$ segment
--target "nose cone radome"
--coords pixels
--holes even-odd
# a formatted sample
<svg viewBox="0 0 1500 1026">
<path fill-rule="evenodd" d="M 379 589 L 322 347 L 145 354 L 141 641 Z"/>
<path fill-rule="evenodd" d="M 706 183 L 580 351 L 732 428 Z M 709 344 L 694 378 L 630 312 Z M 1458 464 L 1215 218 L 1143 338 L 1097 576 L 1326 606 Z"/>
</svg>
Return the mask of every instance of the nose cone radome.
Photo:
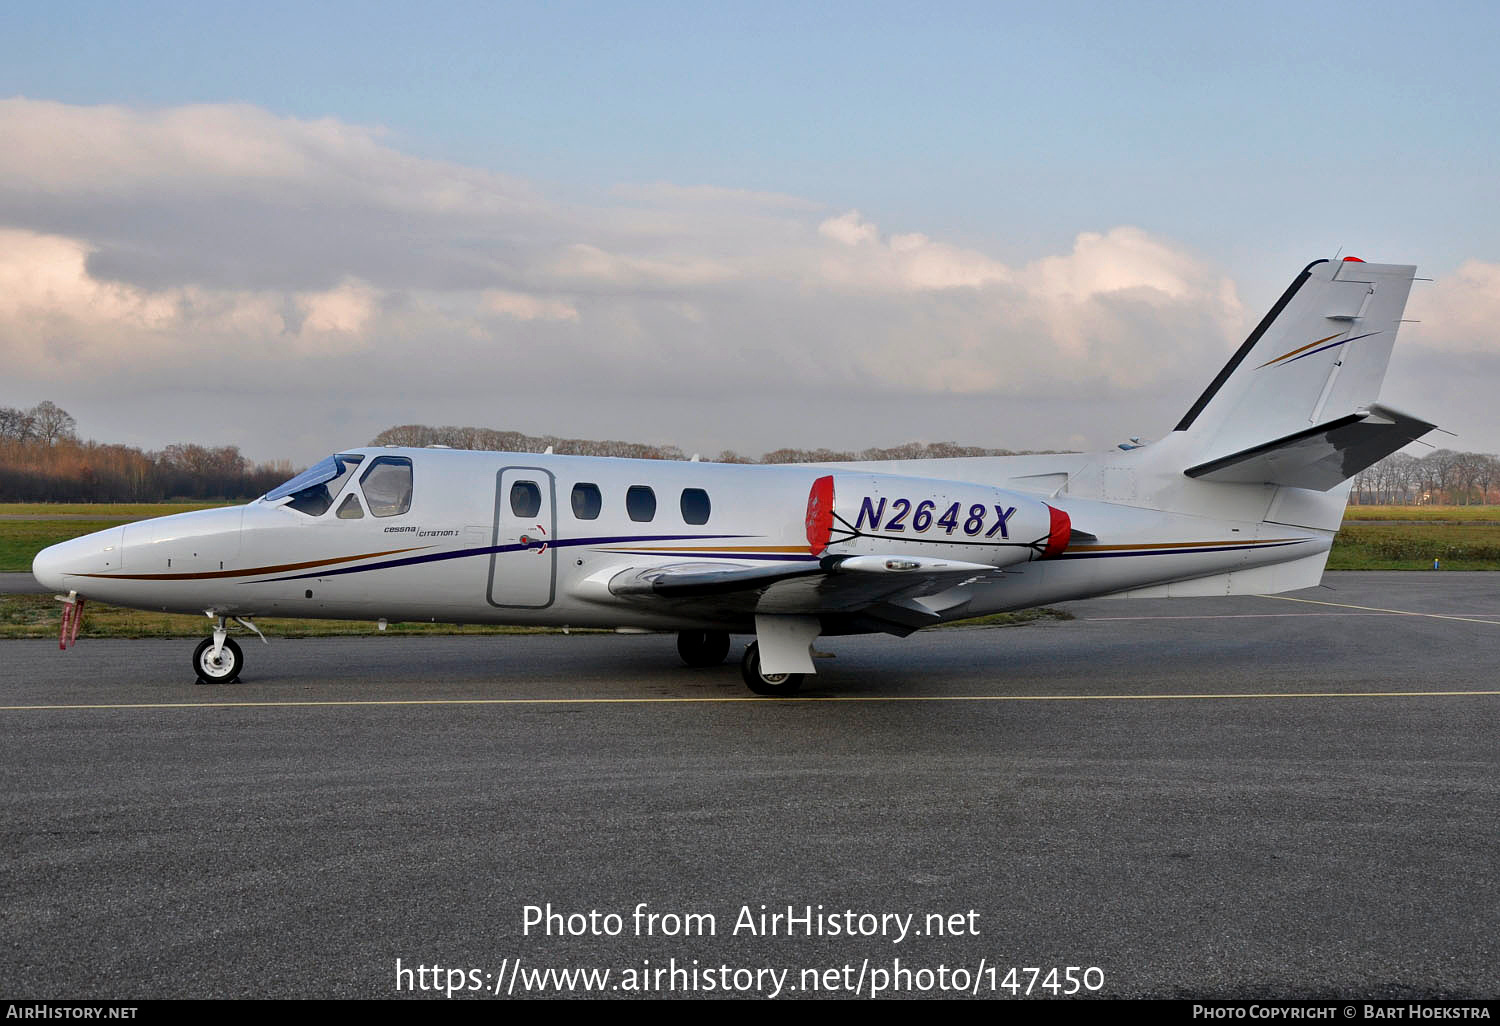
<svg viewBox="0 0 1500 1026">
<path fill-rule="evenodd" d="M 105 574 L 121 569 L 123 553 L 123 527 L 115 527 L 50 546 L 34 556 L 31 573 L 44 588 L 59 592 L 78 590 L 89 579 L 78 575 Z"/>
<path fill-rule="evenodd" d="M 50 591 L 60 592 L 64 590 L 62 569 L 66 556 L 60 551 L 64 545 L 53 545 L 41 551 L 34 557 L 31 569 L 32 575 L 41 586 Z"/>
</svg>

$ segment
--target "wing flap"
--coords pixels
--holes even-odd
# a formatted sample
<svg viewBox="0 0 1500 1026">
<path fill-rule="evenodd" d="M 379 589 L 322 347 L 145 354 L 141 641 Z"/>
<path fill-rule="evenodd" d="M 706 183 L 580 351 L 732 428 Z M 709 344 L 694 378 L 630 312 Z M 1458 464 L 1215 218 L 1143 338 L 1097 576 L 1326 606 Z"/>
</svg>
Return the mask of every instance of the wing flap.
<svg viewBox="0 0 1500 1026">
<path fill-rule="evenodd" d="M 793 566 L 745 566 L 734 564 L 688 563 L 622 570 L 608 581 L 608 589 L 613 595 L 624 598 L 652 597 L 689 598 L 761 589 L 779 581 L 826 574 L 826 570 L 818 564 L 804 564 Z"/>
<path fill-rule="evenodd" d="M 1001 577 L 1005 572 L 988 565 L 903 555 L 895 556 L 828 557 L 815 564 L 747 567 L 739 564 L 684 563 L 620 570 L 608 579 L 608 592 L 617 597 L 642 601 L 662 601 L 720 599 L 720 604 L 760 613 L 854 613 L 879 607 L 900 613 L 892 617 L 915 627 L 942 619 L 942 611 L 954 605 L 967 603 L 967 597 L 934 605 L 920 600 L 968 581 Z"/>
</svg>

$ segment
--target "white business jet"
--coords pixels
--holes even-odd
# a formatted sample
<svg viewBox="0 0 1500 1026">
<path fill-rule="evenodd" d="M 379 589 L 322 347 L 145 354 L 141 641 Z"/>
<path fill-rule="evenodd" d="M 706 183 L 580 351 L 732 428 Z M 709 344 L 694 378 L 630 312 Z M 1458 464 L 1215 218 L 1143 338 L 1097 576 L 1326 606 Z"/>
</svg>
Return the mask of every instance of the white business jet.
<svg viewBox="0 0 1500 1026">
<path fill-rule="evenodd" d="M 731 634 L 753 634 L 740 666 L 756 694 L 793 695 L 814 667 L 811 645 L 818 636 L 879 632 L 901 636 L 944 621 L 1098 595 L 1167 597 L 1274 593 L 1318 585 L 1354 474 L 1430 431 L 1434 425 L 1379 404 L 1379 393 L 1415 267 L 1319 260 L 1304 269 L 1171 432 L 1160 440 L 1101 453 L 782 466 L 756 466 L 388 447 L 341 451 L 248 505 L 175 515 L 116 527 L 47 548 L 35 557 L 33 574 L 65 602 L 64 643 L 87 598 L 142 609 L 207 614 L 214 626 L 191 657 L 199 682 L 233 682 L 245 665 L 231 628 L 255 632 L 256 616 L 590 627 L 677 632 L 679 654 L 691 666 L 719 665 L 729 652 Z"/>
</svg>

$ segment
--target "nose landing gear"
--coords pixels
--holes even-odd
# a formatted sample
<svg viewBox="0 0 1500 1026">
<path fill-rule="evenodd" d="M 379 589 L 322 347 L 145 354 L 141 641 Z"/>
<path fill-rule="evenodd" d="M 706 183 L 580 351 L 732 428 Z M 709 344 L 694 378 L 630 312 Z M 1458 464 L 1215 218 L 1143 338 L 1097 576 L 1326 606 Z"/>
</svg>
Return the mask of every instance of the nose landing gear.
<svg viewBox="0 0 1500 1026">
<path fill-rule="evenodd" d="M 193 654 L 192 662 L 199 684 L 234 683 L 243 665 L 243 654 L 236 641 L 226 638 L 220 640 L 205 638 L 198 645 Z"/>
<path fill-rule="evenodd" d="M 216 620 L 211 638 L 207 638 L 200 642 L 193 653 L 192 664 L 199 684 L 230 683 L 236 682 L 244 664 L 244 657 L 240 646 L 228 636 L 227 618 L 208 610 L 207 615 Z M 268 644 L 264 636 L 249 617 L 233 617 L 235 623 L 258 636 L 264 644 Z"/>
</svg>

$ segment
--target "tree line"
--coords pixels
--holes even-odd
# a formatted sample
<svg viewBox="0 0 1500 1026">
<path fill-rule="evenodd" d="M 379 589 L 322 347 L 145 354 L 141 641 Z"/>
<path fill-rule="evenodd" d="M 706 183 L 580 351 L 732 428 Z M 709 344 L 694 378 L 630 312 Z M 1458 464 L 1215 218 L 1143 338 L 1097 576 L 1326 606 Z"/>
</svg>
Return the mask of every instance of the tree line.
<svg viewBox="0 0 1500 1026">
<path fill-rule="evenodd" d="M 1500 459 L 1496 455 L 1437 449 L 1419 458 L 1400 452 L 1391 455 L 1355 476 L 1350 500 L 1352 504 L 1371 505 L 1404 505 L 1427 504 L 1460 505 L 1488 504 L 1500 501 Z"/>
<path fill-rule="evenodd" d="M 543 435 L 535 436 L 513 431 L 453 426 L 403 425 L 385 430 L 372 439 L 371 445 L 395 445 L 420 447 L 440 445 L 458 449 L 517 452 L 542 452 L 549 449 L 558 454 L 645 459 L 686 460 L 690 455 L 675 445 L 654 445 L 614 440 L 592 440 Z M 808 449 L 782 448 L 754 457 L 740 455 L 732 450 L 724 450 L 714 456 L 702 455 L 704 461 L 740 464 L 770 464 L 896 460 L 1018 455 L 1016 450 L 962 446 L 947 442 L 929 443 L 913 442 L 894 447 L 839 451 L 824 448 Z"/>
<path fill-rule="evenodd" d="M 172 499 L 243 500 L 258 497 L 291 477 L 295 469 L 288 460 L 252 464 L 235 446 L 209 447 L 183 442 L 155 451 L 78 439 L 76 419 L 49 400 L 27 410 L 0 407 L 0 501 L 148 502 Z M 1396 453 L 1355 476 L 1351 497 L 1353 504 L 1482 504 L 1500 501 L 1500 460 L 1495 455 L 1439 449 L 1420 457 Z M 382 431 L 371 445 L 433 446 L 492 451 L 534 452 L 644 459 L 683 460 L 689 455 L 677 446 L 528 434 L 475 427 L 404 425 Z M 752 458 L 727 449 L 705 459 L 720 463 L 769 464 L 901 460 L 1017 455 L 1015 450 L 912 441 L 895 447 L 848 450 L 781 448 Z"/>
<path fill-rule="evenodd" d="M 237 446 L 209 447 L 188 443 L 170 445 L 159 451 L 145 451 L 134 447 L 79 440 L 75 418 L 48 400 L 28 410 L 0 407 L 0 501 L 149 502 L 173 499 L 220 500 L 250 499 L 263 494 L 293 474 L 289 461 L 254 464 L 242 457 Z"/>
</svg>

